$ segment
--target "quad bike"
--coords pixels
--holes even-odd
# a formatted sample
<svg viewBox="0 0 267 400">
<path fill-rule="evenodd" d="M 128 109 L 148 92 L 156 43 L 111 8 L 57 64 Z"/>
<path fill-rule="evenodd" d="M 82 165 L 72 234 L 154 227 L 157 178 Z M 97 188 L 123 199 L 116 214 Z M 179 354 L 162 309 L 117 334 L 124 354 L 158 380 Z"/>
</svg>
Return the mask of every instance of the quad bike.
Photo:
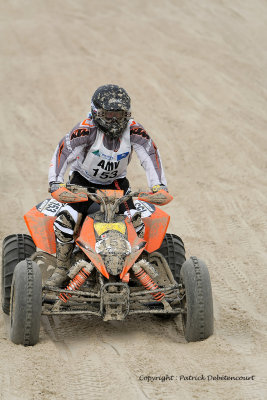
<svg viewBox="0 0 267 400">
<path fill-rule="evenodd" d="M 186 260 L 183 241 L 174 234 L 166 233 L 170 218 L 168 214 L 162 211 L 158 206 L 166 204 L 172 200 L 172 196 L 163 189 L 156 193 L 134 192 L 124 195 L 122 190 L 99 190 L 93 193 L 81 186 L 65 184 L 52 194 L 53 199 L 47 199 L 30 210 L 24 217 L 31 236 L 24 234 L 8 235 L 3 242 L 2 291 L 2 307 L 4 312 L 10 315 L 10 334 L 12 342 L 26 346 L 36 344 L 39 339 L 40 321 L 41 315 L 85 314 L 99 316 L 105 321 L 116 320 L 124 320 L 127 316 L 139 314 L 153 314 L 167 318 L 181 314 L 185 338 L 188 342 L 206 339 L 213 333 L 213 307 L 211 286 L 209 273 L 205 263 L 196 257 Z M 45 282 L 50 273 L 56 266 L 56 243 L 53 224 L 59 211 L 64 204 L 85 201 L 89 199 L 93 201 L 92 207 L 82 224 L 76 224 L 74 237 L 76 246 L 71 257 L 71 267 L 68 272 L 68 281 L 64 287 L 48 287 Z M 131 198 L 136 198 L 135 207 L 141 214 L 145 227 L 143 237 L 138 236 L 129 217 L 119 214 L 119 206 Z"/>
</svg>

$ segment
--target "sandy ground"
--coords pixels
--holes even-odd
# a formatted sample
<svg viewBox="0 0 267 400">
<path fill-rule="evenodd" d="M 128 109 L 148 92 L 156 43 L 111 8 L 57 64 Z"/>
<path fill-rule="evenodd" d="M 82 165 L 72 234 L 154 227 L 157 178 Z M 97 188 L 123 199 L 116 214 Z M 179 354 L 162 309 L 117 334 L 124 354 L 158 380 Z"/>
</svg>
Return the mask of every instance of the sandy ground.
<svg viewBox="0 0 267 400">
<path fill-rule="evenodd" d="M 262 400 L 267 398 L 266 325 L 267 161 L 267 118 L 266 111 L 267 89 L 267 3 L 263 0 L 189 0 L 113 0 L 1 0 L 0 4 L 1 56 L 0 72 L 1 92 L 1 222 L 0 227 L 1 239 L 12 233 L 27 233 L 22 215 L 47 196 L 47 171 L 53 151 L 60 138 L 88 113 L 91 93 L 101 84 L 116 83 L 126 88 L 131 96 L 134 116 L 152 135 L 161 152 L 170 191 L 174 196 L 174 201 L 164 208 L 172 217 L 169 231 L 181 235 L 186 245 L 187 256 L 198 255 L 208 263 L 212 281 L 215 313 L 215 334 L 204 342 L 187 344 L 184 339 L 180 319 L 162 322 L 155 317 L 130 318 L 122 323 L 105 323 L 98 319 L 77 317 L 51 318 L 43 317 L 39 344 L 32 348 L 13 345 L 8 338 L 8 318 L 0 313 L 0 400 L 12 400 L 165 399 L 201 399 Z M 129 169 L 132 186 L 147 180 L 135 157 Z M 208 376 L 255 376 L 254 381 L 208 381 Z M 175 380 L 147 382 L 143 377 L 173 375 Z M 182 376 L 202 376 L 207 380 L 180 380 Z"/>
</svg>

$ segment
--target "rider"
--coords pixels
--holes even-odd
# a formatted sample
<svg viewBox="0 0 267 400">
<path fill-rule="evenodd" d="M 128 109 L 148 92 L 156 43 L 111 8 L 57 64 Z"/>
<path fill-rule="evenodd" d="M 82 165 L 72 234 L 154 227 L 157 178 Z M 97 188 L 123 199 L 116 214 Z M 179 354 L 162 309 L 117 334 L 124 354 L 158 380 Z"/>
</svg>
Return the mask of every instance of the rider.
<svg viewBox="0 0 267 400">
<path fill-rule="evenodd" d="M 112 84 L 100 86 L 95 92 L 91 101 L 91 112 L 85 120 L 78 124 L 59 142 L 52 159 L 49 171 L 49 184 L 51 193 L 58 189 L 60 184 L 64 182 L 64 174 L 70 165 L 70 183 L 88 187 L 107 189 L 122 189 L 125 194 L 129 190 L 129 182 L 126 177 L 127 167 L 134 149 L 140 161 L 146 172 L 149 187 L 155 192 L 163 188 L 167 191 L 167 185 L 158 149 L 143 127 L 132 119 L 130 107 L 131 99 L 124 88 Z M 57 247 L 57 268 L 46 283 L 51 286 L 61 286 L 67 277 L 67 272 L 70 266 L 70 258 L 74 245 L 74 229 L 78 219 L 78 213 L 86 214 L 91 201 L 69 204 L 62 207 L 54 223 L 54 229 Z M 137 232 L 143 227 L 141 219 L 136 217 L 135 228 Z M 132 201 L 130 205 L 133 220 L 136 212 Z"/>
</svg>

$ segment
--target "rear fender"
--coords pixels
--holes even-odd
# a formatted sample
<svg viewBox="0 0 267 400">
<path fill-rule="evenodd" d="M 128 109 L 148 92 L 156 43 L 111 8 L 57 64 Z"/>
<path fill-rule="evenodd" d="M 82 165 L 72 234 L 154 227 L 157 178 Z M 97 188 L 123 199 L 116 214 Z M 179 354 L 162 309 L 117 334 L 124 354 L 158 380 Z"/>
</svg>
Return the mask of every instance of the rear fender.
<svg viewBox="0 0 267 400">
<path fill-rule="evenodd" d="M 151 215 L 150 217 L 142 218 L 145 225 L 145 230 L 144 239 L 147 243 L 145 247 L 146 251 L 150 253 L 158 249 L 161 245 L 166 233 L 170 220 L 170 216 L 159 208 L 155 207 L 155 211 Z"/>
<path fill-rule="evenodd" d="M 38 248 L 50 254 L 56 253 L 56 243 L 54 231 L 53 226 L 56 216 L 49 216 L 45 215 L 36 208 L 38 207 L 34 207 L 24 215 L 24 219 L 31 236 L 37 248 Z"/>
</svg>

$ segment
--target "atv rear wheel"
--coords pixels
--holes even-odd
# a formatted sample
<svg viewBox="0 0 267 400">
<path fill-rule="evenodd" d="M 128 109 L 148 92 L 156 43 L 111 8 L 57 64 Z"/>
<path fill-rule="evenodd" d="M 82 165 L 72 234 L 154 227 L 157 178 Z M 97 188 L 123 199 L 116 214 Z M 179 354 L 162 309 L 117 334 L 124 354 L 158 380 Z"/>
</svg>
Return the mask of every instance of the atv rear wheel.
<svg viewBox="0 0 267 400">
<path fill-rule="evenodd" d="M 181 270 L 181 278 L 180 282 L 182 283 L 184 291 L 184 298 L 182 301 L 182 306 L 183 310 L 182 317 L 185 339 L 189 342 L 199 341 L 206 339 L 213 334 L 214 317 L 213 316 L 213 305 L 211 284 L 208 269 L 205 263 L 196 257 L 192 257 L 184 263 Z"/>
<path fill-rule="evenodd" d="M 180 281 L 180 271 L 184 262 L 186 261 L 185 255 L 185 251 L 184 244 L 181 238 L 174 234 L 166 233 L 161 246 L 157 251 L 165 258 L 169 266 L 175 280 L 178 284 Z M 167 320 L 173 318 L 177 316 L 177 314 L 154 314 L 159 318 Z"/>
<path fill-rule="evenodd" d="M 184 244 L 181 238 L 174 234 L 166 233 L 161 246 L 157 251 L 161 253 L 167 261 L 175 280 L 179 283 L 180 277 L 180 271 L 182 266 L 186 259 L 185 256 L 185 251 Z"/>
<path fill-rule="evenodd" d="M 21 344 L 25 346 L 30 346 L 35 344 L 39 341 L 40 322 L 42 306 L 42 276 L 39 266 L 34 262 L 29 259 L 26 259 L 17 264 L 13 276 L 11 292 L 10 321 L 10 337 L 12 342 L 16 344 Z"/>
<path fill-rule="evenodd" d="M 14 234 L 6 237 L 3 242 L 2 249 L 2 308 L 5 314 L 9 314 L 10 302 L 10 296 L 12 280 L 13 275 L 16 265 L 21 261 L 32 255 L 36 251 L 36 247 L 30 235 L 22 234 Z"/>
</svg>

